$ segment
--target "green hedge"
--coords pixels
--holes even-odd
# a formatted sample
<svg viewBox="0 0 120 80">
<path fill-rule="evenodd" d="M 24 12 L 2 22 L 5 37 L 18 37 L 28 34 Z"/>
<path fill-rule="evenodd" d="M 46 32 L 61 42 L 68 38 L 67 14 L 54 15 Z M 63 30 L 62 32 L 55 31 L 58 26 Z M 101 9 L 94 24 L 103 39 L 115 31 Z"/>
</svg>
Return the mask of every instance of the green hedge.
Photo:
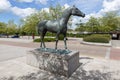
<svg viewBox="0 0 120 80">
<path fill-rule="evenodd" d="M 82 38 L 90 35 L 92 34 L 78 34 L 80 33 L 75 34 L 71 33 L 67 33 L 67 37 L 71 37 Z"/>
<path fill-rule="evenodd" d="M 55 41 L 55 38 L 44 38 L 44 41 L 47 42 L 51 42 Z M 41 39 L 39 38 L 36 39 L 35 38 L 33 42 L 41 42 Z"/>
<path fill-rule="evenodd" d="M 67 33 L 67 37 L 74 37 L 81 38 L 91 35 L 89 34 L 79 34 Z M 45 36 L 49 36 L 54 37 L 56 36 L 56 33 L 47 32 Z M 63 35 L 59 35 L 62 36 L 63 38 Z M 61 37 L 60 38 L 61 40 Z"/>
<path fill-rule="evenodd" d="M 44 38 L 44 41 L 47 42 L 53 42 L 57 40 L 54 38 L 49 38 L 51 37 L 47 38 Z M 33 42 L 40 42 L 42 40 L 39 38 L 36 39 L 35 38 Z M 59 40 L 64 40 L 64 38 L 61 34 L 59 37 Z"/>
<path fill-rule="evenodd" d="M 89 42 L 104 43 L 109 43 L 109 42 L 111 38 L 111 36 L 107 34 L 94 34 L 83 38 L 84 41 Z"/>
</svg>

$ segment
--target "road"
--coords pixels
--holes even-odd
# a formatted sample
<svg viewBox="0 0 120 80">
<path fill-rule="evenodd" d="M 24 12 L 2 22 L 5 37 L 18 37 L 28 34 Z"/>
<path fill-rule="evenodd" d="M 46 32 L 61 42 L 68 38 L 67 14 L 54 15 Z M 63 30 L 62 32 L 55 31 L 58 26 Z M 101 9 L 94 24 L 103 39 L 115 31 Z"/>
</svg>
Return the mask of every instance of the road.
<svg viewBox="0 0 120 80">
<path fill-rule="evenodd" d="M 110 58 L 116 60 L 120 60 L 120 40 L 112 40 L 112 46 L 111 51 Z"/>
<path fill-rule="evenodd" d="M 80 66 L 73 74 L 69 79 L 70 80 L 79 80 L 83 79 L 85 80 L 89 78 L 93 80 L 97 79 L 102 80 L 120 80 L 120 54 L 120 48 L 114 46 L 112 47 L 96 46 L 88 45 L 84 45 L 80 43 L 81 41 L 81 39 L 70 39 L 66 42 L 68 43 L 68 48 L 71 50 L 76 50 L 80 51 Z M 25 55 L 28 50 L 36 48 L 39 48 L 39 43 L 33 43 L 32 40 L 20 39 L 1 39 L 0 37 L 0 80 L 22 80 L 20 79 L 29 80 L 33 79 L 40 80 L 46 79 L 49 80 L 56 80 L 60 79 L 63 80 L 68 80 L 68 78 L 61 76 L 54 75 L 47 72 L 43 70 L 38 69 L 26 64 L 26 57 Z M 55 44 L 55 42 L 50 42 L 46 43 L 47 47 L 54 48 Z M 64 48 L 63 41 L 59 41 L 58 47 L 63 49 Z M 112 44 L 114 44 L 113 42 Z M 25 57 L 22 57 L 23 56 Z"/>
<path fill-rule="evenodd" d="M 87 56 L 95 58 L 111 59 L 117 60 L 120 60 L 120 48 L 117 47 L 117 48 L 113 46 L 113 47 L 98 46 L 86 45 L 80 43 L 81 39 L 75 38 L 70 38 L 70 40 L 69 38 L 67 42 L 68 46 L 68 49 L 72 50 L 76 50 L 80 52 L 80 56 Z M 20 56 L 24 56 L 27 50 L 37 48 L 39 48 L 39 45 L 41 44 L 37 43 L 33 43 L 32 40 L 20 39 L 11 39 L 3 38 L 1 39 L 0 37 L 0 60 L 7 60 L 5 59 L 9 58 L 7 59 Z M 46 46 L 50 48 L 54 48 L 55 44 L 55 42 L 46 42 Z M 63 49 L 64 49 L 64 43 L 63 41 L 59 41 L 58 44 L 58 48 Z M 114 44 L 114 42 L 111 43 Z"/>
<path fill-rule="evenodd" d="M 15 58 L 25 56 L 26 52 L 27 51 L 31 49 L 32 48 L 19 47 L 12 46 L 8 45 L 7 46 L 5 45 L 1 45 L 0 43 L 0 61 L 3 61 Z"/>
</svg>

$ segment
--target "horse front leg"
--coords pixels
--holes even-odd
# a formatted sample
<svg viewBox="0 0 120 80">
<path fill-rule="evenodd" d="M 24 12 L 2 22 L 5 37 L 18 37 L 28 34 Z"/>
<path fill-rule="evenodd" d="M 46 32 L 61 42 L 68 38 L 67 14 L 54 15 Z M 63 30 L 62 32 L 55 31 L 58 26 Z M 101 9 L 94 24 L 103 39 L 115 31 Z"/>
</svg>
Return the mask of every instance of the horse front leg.
<svg viewBox="0 0 120 80">
<path fill-rule="evenodd" d="M 42 38 L 40 43 L 40 47 L 42 48 Z M 40 37 L 41 38 L 41 37 Z"/>
<path fill-rule="evenodd" d="M 64 36 L 64 46 L 66 50 L 67 48 L 67 46 L 66 39 L 67 41 L 66 34 L 63 34 Z"/>
<path fill-rule="evenodd" d="M 43 36 L 43 45 L 45 49 L 46 47 L 44 41 L 44 37 L 47 31 L 45 30 L 44 29 Z"/>
<path fill-rule="evenodd" d="M 55 49 L 57 49 L 57 46 L 59 38 L 59 33 L 57 33 L 56 38 L 56 42 Z"/>
<path fill-rule="evenodd" d="M 40 39 L 41 39 L 40 47 L 42 48 L 43 41 L 43 37 L 41 33 Z"/>
</svg>

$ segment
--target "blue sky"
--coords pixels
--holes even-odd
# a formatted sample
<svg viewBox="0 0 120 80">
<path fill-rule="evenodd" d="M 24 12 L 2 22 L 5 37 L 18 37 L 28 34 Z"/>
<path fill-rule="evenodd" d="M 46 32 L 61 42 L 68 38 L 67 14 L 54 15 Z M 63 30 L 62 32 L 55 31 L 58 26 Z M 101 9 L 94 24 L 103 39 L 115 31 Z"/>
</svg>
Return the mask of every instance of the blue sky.
<svg viewBox="0 0 120 80">
<path fill-rule="evenodd" d="M 103 13 L 107 12 L 108 11 L 120 10 L 120 0 L 0 0 L 0 22 L 4 22 L 7 23 L 9 19 L 10 20 L 14 20 L 16 24 L 19 24 L 19 20 L 22 18 L 24 18 L 29 15 L 35 12 L 45 8 L 47 9 L 51 5 L 55 6 L 55 5 L 59 3 L 61 6 L 65 6 L 68 7 L 74 5 L 80 9 L 80 10 L 86 14 L 86 17 L 82 20 L 84 21 L 88 20 L 90 16 L 101 17 Z M 74 16 L 73 23 L 77 23 L 78 19 L 82 19 L 81 18 L 75 17 Z"/>
</svg>

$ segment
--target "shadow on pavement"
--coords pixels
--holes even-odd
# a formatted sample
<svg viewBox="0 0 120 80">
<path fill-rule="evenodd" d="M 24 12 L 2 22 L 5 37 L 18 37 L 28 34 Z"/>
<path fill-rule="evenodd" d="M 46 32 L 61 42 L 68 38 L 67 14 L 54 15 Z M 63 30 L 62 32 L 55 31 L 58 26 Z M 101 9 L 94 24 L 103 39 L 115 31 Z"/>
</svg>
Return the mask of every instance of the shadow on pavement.
<svg viewBox="0 0 120 80">
<path fill-rule="evenodd" d="M 74 72 L 70 78 L 67 78 L 63 76 L 57 75 L 55 75 L 46 71 L 41 70 L 35 73 L 31 73 L 27 75 L 22 76 L 15 78 L 17 77 L 12 76 L 8 78 L 5 78 L 5 77 L 1 79 L 0 80 L 113 80 L 111 76 L 111 75 L 115 73 L 111 72 L 113 73 L 109 72 L 102 72 L 98 70 L 92 70 L 88 71 L 84 70 L 84 66 L 90 62 L 87 63 L 83 64 L 85 63 L 80 63 L 80 67 Z M 86 58 L 84 57 L 83 57 L 81 58 Z"/>
<path fill-rule="evenodd" d="M 85 57 L 81 57 L 78 59 L 93 59 L 95 58 Z"/>
<path fill-rule="evenodd" d="M 3 78 L 0 80 L 113 80 L 111 77 L 111 73 L 107 72 L 109 73 L 103 73 L 99 71 L 85 71 L 85 70 L 81 68 L 82 69 L 78 69 L 69 79 L 65 77 L 62 76 L 62 77 L 58 75 L 52 75 L 54 74 L 51 75 L 46 72 L 41 72 L 41 71 L 36 73 L 32 73 L 28 75 L 19 77 L 17 78 L 13 77 L 13 76 L 9 78 Z"/>
</svg>

